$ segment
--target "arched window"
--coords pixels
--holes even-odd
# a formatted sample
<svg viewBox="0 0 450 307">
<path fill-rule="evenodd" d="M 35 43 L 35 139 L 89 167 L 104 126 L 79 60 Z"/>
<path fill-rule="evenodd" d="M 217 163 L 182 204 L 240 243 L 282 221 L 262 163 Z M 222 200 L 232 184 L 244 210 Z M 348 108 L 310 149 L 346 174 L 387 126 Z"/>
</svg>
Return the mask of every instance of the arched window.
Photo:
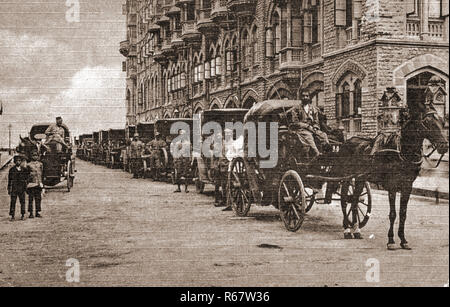
<svg viewBox="0 0 450 307">
<path fill-rule="evenodd" d="M 251 56 L 249 53 L 250 53 L 249 42 L 249 38 L 247 30 L 244 30 L 242 34 L 241 41 L 241 56 L 242 56 L 241 60 L 242 64 L 242 68 L 245 69 L 249 67 L 249 60 Z"/>
<path fill-rule="evenodd" d="M 258 48 L 257 31 L 257 27 L 255 26 L 252 31 L 251 44 L 251 55 L 252 65 L 255 65 L 258 61 Z"/>
<path fill-rule="evenodd" d="M 341 108 L 342 112 L 341 116 L 345 118 L 350 116 L 350 86 L 347 82 L 344 82 L 343 86 L 342 84 L 342 97 Z"/>
<path fill-rule="evenodd" d="M 356 116 L 361 116 L 362 98 L 362 93 L 361 82 L 359 79 L 355 81 L 354 85 L 354 89 L 353 108 L 353 114 Z"/>
<path fill-rule="evenodd" d="M 220 76 L 222 73 L 222 58 L 221 53 L 222 55 L 222 49 L 220 45 L 218 47 L 217 45 L 215 56 L 215 74 L 216 76 Z"/>
<path fill-rule="evenodd" d="M 229 42 L 228 40 L 225 44 L 225 60 L 226 74 L 227 74 L 231 73 L 232 69 L 232 52 L 231 47 Z M 217 66 L 217 63 L 216 64 Z"/>
<path fill-rule="evenodd" d="M 273 44 L 274 49 L 274 53 L 277 54 L 280 52 L 281 48 L 281 27 L 279 14 L 276 10 L 273 14 L 272 18 Z"/>
<path fill-rule="evenodd" d="M 336 106 L 336 117 L 343 125 L 349 136 L 361 131 L 362 97 L 362 81 L 353 72 L 348 72 L 337 85 Z"/>
</svg>

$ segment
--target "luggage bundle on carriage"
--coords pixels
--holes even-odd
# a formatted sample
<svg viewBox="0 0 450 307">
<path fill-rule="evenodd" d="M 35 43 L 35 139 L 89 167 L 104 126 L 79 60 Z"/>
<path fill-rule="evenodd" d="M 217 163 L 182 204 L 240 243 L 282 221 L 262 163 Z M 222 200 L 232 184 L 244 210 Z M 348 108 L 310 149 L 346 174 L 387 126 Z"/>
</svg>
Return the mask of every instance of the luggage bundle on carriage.
<svg viewBox="0 0 450 307">
<path fill-rule="evenodd" d="M 45 142 L 46 137 L 45 132 L 50 125 L 51 124 L 46 123 L 42 124 L 37 124 L 32 127 L 29 134 L 29 139 L 37 145 L 38 152 L 44 167 L 43 172 L 43 182 L 45 186 L 51 187 L 55 186 L 63 181 L 66 181 L 66 185 L 69 192 L 73 186 L 75 175 L 75 159 L 72 152 L 72 147 L 69 129 L 64 125 L 60 126 L 64 129 L 64 145 L 56 142 L 56 141 Z"/>
<path fill-rule="evenodd" d="M 279 209 L 281 218 L 287 230 L 296 232 L 302 225 L 306 214 L 318 200 L 317 192 L 326 182 L 330 187 L 329 192 L 337 196 L 336 200 L 340 200 L 345 216 L 344 220 L 351 224 L 343 227 L 361 227 L 365 226 L 370 216 L 372 203 L 370 185 L 366 182 L 359 195 L 353 195 L 354 189 L 353 185 L 354 179 L 364 174 L 352 174 L 352 176 L 342 177 L 336 176 L 332 171 L 336 153 L 339 149 L 339 142 L 331 141 L 333 150 L 324 153 L 317 159 L 308 162 L 302 157 L 297 135 L 285 118 L 286 111 L 299 105 L 301 101 L 285 100 L 271 100 L 258 103 L 249 110 L 244 119 L 245 124 L 253 122 L 257 127 L 264 122 L 266 127 L 265 135 L 266 145 L 270 144 L 270 138 L 276 136 L 278 141 L 277 160 L 275 167 L 263 168 L 262 164 L 267 161 L 252 146 L 258 147 L 257 140 L 261 140 L 262 129 L 256 129 L 257 134 L 255 139 L 249 139 L 249 133 L 245 134 L 244 149 L 244 156 L 233 159 L 228 176 L 227 189 L 227 201 L 237 216 L 246 216 L 253 204 L 265 206 L 272 205 Z M 277 123 L 278 128 L 275 136 L 270 129 L 270 123 Z"/>
<path fill-rule="evenodd" d="M 219 159 L 215 157 L 206 157 L 202 151 L 200 156 L 195 158 L 193 164 L 194 171 L 193 172 L 193 177 L 197 192 L 202 193 L 204 190 L 206 184 L 213 184 L 216 188 L 222 185 L 220 177 L 226 176 L 228 169 L 228 163 L 224 161 L 219 161 Z M 230 123 L 243 122 L 245 114 L 248 112 L 248 109 L 238 108 L 233 108 L 229 109 L 216 109 L 203 111 L 200 115 L 200 128 L 205 124 L 214 122 L 219 124 L 222 132 L 225 131 L 225 123 Z M 209 136 L 202 136 L 201 141 L 201 146 L 202 146 L 204 139 Z M 222 133 L 222 144 L 226 134 Z"/>
</svg>

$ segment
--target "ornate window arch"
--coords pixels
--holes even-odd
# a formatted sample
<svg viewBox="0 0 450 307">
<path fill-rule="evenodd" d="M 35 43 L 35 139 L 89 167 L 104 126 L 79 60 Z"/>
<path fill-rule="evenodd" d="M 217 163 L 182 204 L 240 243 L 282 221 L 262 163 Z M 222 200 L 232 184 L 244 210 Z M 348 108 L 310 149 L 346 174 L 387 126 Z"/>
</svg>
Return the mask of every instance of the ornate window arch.
<svg viewBox="0 0 450 307">
<path fill-rule="evenodd" d="M 350 71 L 344 75 L 340 79 L 336 86 L 337 93 L 336 96 L 336 119 L 342 123 L 346 132 L 350 135 L 354 135 L 356 133 L 361 132 L 362 98 L 362 80 L 353 72 Z"/>
</svg>

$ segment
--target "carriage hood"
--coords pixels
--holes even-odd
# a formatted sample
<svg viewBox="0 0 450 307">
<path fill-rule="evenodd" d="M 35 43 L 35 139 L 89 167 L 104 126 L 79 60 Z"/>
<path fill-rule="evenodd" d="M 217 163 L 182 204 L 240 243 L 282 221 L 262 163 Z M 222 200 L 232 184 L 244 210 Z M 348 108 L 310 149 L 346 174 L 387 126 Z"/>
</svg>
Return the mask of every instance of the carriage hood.
<svg viewBox="0 0 450 307">
<path fill-rule="evenodd" d="M 287 111 L 293 107 L 301 105 L 301 100 L 265 100 L 267 101 L 260 102 L 254 105 L 247 113 L 245 117 L 244 122 L 255 121 L 263 121 L 268 119 L 268 117 L 272 117 L 272 119 L 278 119 L 280 113 Z"/>
</svg>

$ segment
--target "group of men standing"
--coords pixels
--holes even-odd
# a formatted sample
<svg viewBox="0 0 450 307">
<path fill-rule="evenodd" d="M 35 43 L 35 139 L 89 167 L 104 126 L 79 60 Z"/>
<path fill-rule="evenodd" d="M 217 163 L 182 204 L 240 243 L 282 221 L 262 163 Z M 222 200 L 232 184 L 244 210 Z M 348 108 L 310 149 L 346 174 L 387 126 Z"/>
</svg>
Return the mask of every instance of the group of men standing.
<svg viewBox="0 0 450 307">
<path fill-rule="evenodd" d="M 166 149 L 167 151 L 168 146 L 165 140 L 164 140 L 159 132 L 156 132 L 154 139 L 145 144 L 145 143 L 141 141 L 138 133 L 134 133 L 133 139 L 130 145 L 130 168 L 134 178 L 143 177 L 144 173 L 144 169 L 143 160 L 148 158 L 152 175 L 151 177 L 155 180 L 160 180 L 161 172 L 163 165 L 161 155 L 161 150 Z"/>
</svg>

